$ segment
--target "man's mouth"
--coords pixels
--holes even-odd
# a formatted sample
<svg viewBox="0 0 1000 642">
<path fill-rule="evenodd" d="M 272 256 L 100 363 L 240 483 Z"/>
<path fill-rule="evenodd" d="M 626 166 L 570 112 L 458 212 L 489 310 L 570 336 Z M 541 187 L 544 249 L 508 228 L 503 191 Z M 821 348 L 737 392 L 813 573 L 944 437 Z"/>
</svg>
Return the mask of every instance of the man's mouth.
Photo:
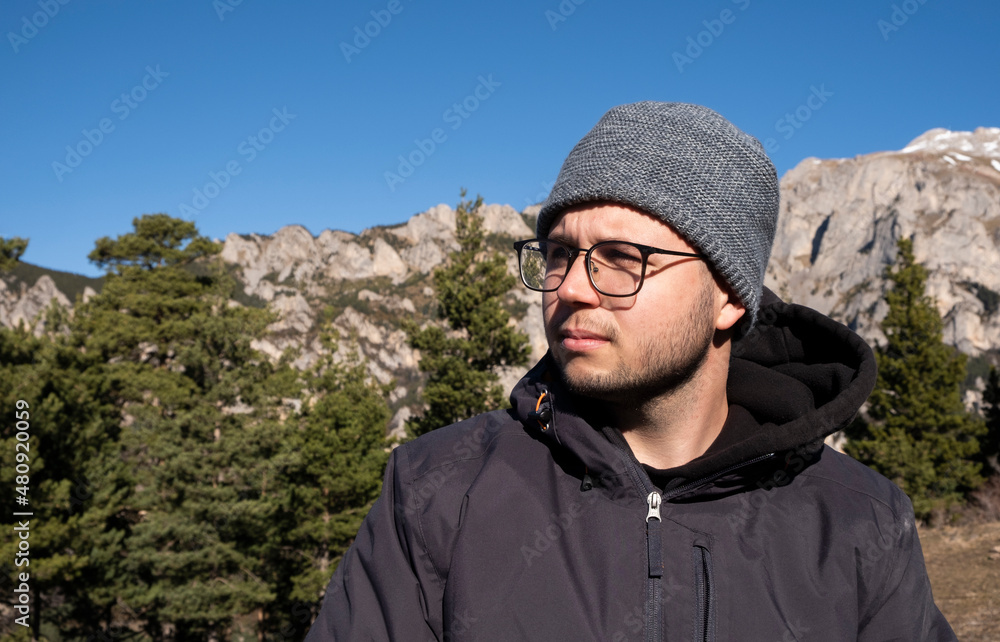
<svg viewBox="0 0 1000 642">
<path fill-rule="evenodd" d="M 610 339 L 603 334 L 583 329 L 572 329 L 567 329 L 561 330 L 559 334 L 561 346 L 565 349 L 572 352 L 584 352 L 597 349 L 610 343 Z"/>
</svg>

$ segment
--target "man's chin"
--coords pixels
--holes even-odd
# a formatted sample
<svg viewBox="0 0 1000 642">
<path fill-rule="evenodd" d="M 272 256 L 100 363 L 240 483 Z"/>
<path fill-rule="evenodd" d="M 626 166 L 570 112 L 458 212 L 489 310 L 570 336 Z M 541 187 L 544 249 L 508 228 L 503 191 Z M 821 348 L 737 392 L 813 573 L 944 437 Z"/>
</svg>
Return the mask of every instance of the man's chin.
<svg viewBox="0 0 1000 642">
<path fill-rule="evenodd" d="M 620 384 L 616 386 L 616 378 L 610 372 L 585 366 L 576 359 L 566 364 L 560 363 L 561 378 L 566 388 L 575 395 L 608 401 L 615 400 L 620 392 Z"/>
<path fill-rule="evenodd" d="M 636 371 L 619 364 L 615 367 L 600 366 L 584 359 L 576 358 L 562 362 L 558 360 L 561 379 L 566 388 L 575 395 L 615 404 L 624 404 L 635 407 L 678 390 L 695 377 L 704 362 L 705 352 L 681 362 L 660 369 Z"/>
<path fill-rule="evenodd" d="M 568 385 L 571 381 L 582 382 L 604 379 L 608 378 L 612 369 L 607 367 L 594 354 L 584 353 L 570 353 L 563 352 L 554 354 L 555 359 L 564 380 Z"/>
</svg>

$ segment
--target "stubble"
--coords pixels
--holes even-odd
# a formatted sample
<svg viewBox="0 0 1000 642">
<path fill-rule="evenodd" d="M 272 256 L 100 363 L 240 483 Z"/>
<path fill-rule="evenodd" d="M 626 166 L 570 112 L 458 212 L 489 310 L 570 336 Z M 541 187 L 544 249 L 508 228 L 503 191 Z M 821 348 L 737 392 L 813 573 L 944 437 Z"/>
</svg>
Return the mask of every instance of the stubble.
<svg viewBox="0 0 1000 642">
<path fill-rule="evenodd" d="M 569 375 L 561 363 L 560 372 L 565 385 L 577 395 L 635 408 L 643 406 L 656 399 L 671 395 L 691 381 L 706 361 L 715 334 L 711 288 L 705 287 L 698 298 L 698 304 L 688 320 L 677 328 L 673 337 L 661 336 L 647 336 L 637 342 L 635 363 L 626 363 L 622 358 L 610 372 Z M 614 341 L 618 339 L 618 333 L 609 328 L 604 331 Z"/>
</svg>

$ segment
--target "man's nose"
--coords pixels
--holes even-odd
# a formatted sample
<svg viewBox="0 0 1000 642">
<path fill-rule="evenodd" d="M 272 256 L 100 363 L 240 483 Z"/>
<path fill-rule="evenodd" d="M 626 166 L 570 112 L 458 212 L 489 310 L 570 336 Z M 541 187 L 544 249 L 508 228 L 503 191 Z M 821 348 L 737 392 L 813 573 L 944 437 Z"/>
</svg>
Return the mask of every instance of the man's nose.
<svg viewBox="0 0 1000 642">
<path fill-rule="evenodd" d="M 595 306 L 600 304 L 600 293 L 596 291 L 587 273 L 587 263 L 585 254 L 580 253 L 570 266 L 563 281 L 557 290 L 557 294 L 562 301 L 569 302 L 577 302 Z"/>
</svg>

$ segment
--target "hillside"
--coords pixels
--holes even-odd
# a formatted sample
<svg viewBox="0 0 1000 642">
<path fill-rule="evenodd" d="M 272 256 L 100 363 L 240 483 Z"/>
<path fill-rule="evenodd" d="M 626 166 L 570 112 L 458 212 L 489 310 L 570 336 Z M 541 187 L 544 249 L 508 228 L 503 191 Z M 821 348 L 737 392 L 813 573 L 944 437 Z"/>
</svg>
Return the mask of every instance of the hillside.
<svg viewBox="0 0 1000 642">
<path fill-rule="evenodd" d="M 53 299 L 65 307 L 71 307 L 78 296 L 85 298 L 101 290 L 103 280 L 41 267 L 21 261 L 10 272 L 0 275 L 0 326 L 15 327 L 20 323 L 30 324 L 41 315 Z"/>
</svg>

